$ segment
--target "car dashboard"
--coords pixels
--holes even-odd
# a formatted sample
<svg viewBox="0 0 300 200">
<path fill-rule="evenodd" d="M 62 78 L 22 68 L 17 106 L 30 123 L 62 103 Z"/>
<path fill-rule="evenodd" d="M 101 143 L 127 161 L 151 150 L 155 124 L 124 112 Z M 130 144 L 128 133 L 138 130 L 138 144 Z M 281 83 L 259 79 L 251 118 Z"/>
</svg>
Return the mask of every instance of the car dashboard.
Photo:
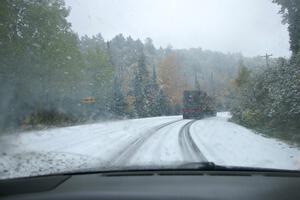
<svg viewBox="0 0 300 200">
<path fill-rule="evenodd" d="M 286 172 L 282 173 L 274 172 L 249 172 L 235 171 L 233 172 L 223 171 L 158 171 L 118 171 L 110 172 L 67 174 L 5 180 L 0 181 L 0 199 L 14 200 L 21 199 L 35 200 L 39 199 L 48 200 L 52 200 L 101 199 L 110 200 L 117 199 L 143 199 L 147 200 L 166 199 L 201 199 L 208 200 L 263 199 L 277 200 L 292 199 L 300 199 L 300 172 Z"/>
</svg>

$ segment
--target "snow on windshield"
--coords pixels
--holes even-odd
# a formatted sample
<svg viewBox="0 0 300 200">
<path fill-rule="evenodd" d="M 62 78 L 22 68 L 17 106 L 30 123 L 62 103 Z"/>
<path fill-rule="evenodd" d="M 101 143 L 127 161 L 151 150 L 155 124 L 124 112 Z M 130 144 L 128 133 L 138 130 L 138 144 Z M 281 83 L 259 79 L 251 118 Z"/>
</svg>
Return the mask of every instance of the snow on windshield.
<svg viewBox="0 0 300 200">
<path fill-rule="evenodd" d="M 4 0 L 0 7 L 0 179 L 51 174 L 74 171 L 121 169 L 128 167 L 139 168 L 177 167 L 188 162 L 212 162 L 221 165 L 300 170 L 300 126 L 300 49 L 299 40 L 300 6 L 297 0 L 286 2 L 281 0 L 265 1 L 256 0 L 241 2 L 237 0 L 216 1 L 171 0 L 161 1 L 147 1 L 127 0 L 118 2 L 112 1 L 38 0 Z"/>
</svg>

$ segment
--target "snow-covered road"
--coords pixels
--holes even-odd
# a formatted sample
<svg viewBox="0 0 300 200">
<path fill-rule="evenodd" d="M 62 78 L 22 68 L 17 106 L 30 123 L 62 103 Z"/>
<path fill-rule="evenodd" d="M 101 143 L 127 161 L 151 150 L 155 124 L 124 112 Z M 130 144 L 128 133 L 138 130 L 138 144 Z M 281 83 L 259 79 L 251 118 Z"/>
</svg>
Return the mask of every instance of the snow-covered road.
<svg viewBox="0 0 300 200">
<path fill-rule="evenodd" d="M 285 143 L 277 140 L 264 137 L 236 124 L 227 121 L 229 113 L 218 113 L 218 116 L 195 121 L 191 120 L 183 120 L 181 116 L 147 118 L 90 124 L 63 128 L 57 128 L 49 130 L 28 132 L 11 135 L 0 136 L 0 178 L 54 173 L 77 169 L 98 167 L 139 166 L 147 165 L 156 166 L 162 165 L 166 166 L 186 162 L 211 161 L 223 165 L 246 166 L 291 169 L 300 169 L 300 150 Z"/>
</svg>

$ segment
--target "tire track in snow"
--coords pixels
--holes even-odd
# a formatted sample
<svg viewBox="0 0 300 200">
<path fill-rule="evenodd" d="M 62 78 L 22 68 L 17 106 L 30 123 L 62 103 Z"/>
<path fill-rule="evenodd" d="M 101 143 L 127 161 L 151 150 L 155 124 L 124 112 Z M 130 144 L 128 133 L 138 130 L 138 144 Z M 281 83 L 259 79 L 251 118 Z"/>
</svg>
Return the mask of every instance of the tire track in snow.
<svg viewBox="0 0 300 200">
<path fill-rule="evenodd" d="M 170 165 L 176 164 L 182 160 L 181 150 L 179 146 L 178 141 L 179 131 L 182 126 L 189 122 L 189 120 L 183 120 L 176 123 L 167 126 L 159 130 L 147 140 L 143 144 L 141 148 L 132 156 L 127 164 L 131 166 L 141 166 L 145 165 L 152 166 L 158 166 L 165 163 L 165 164 Z"/>
<path fill-rule="evenodd" d="M 122 149 L 117 153 L 116 157 L 112 159 L 113 160 L 108 163 L 109 166 L 117 166 L 124 165 L 129 162 L 130 159 L 135 153 L 144 143 L 148 139 L 154 134 L 161 129 L 169 125 L 183 120 L 181 119 L 173 121 L 165 123 L 164 123 L 153 128 L 152 128 L 143 135 L 143 136 L 136 139 L 129 143 L 126 147 L 127 148 Z"/>
<path fill-rule="evenodd" d="M 180 129 L 179 136 L 178 138 L 180 147 L 182 152 L 183 158 L 189 161 L 202 162 L 206 162 L 208 161 L 206 157 L 203 154 L 193 139 L 190 133 L 190 126 L 197 120 L 192 120 L 186 124 Z"/>
</svg>

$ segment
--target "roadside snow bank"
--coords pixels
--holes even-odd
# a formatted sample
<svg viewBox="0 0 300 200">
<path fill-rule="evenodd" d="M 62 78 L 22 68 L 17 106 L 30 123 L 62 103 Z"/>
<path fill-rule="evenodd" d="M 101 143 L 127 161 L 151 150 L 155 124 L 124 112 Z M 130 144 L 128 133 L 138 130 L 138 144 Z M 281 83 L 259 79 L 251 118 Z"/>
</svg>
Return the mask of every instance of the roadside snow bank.
<svg viewBox="0 0 300 200">
<path fill-rule="evenodd" d="M 219 116 L 219 120 L 222 119 L 227 120 L 231 118 L 232 116 L 230 112 L 218 112 L 217 115 L 218 118 Z"/>
<path fill-rule="evenodd" d="M 230 117 L 230 113 L 218 113 L 217 117 L 208 118 L 195 122 L 191 127 L 191 131 L 193 138 L 203 153 L 209 160 L 222 165 L 244 166 L 287 169 L 300 169 L 300 150 L 276 139 L 267 138 L 255 133 L 248 129 L 239 125 L 226 121 Z"/>
</svg>

